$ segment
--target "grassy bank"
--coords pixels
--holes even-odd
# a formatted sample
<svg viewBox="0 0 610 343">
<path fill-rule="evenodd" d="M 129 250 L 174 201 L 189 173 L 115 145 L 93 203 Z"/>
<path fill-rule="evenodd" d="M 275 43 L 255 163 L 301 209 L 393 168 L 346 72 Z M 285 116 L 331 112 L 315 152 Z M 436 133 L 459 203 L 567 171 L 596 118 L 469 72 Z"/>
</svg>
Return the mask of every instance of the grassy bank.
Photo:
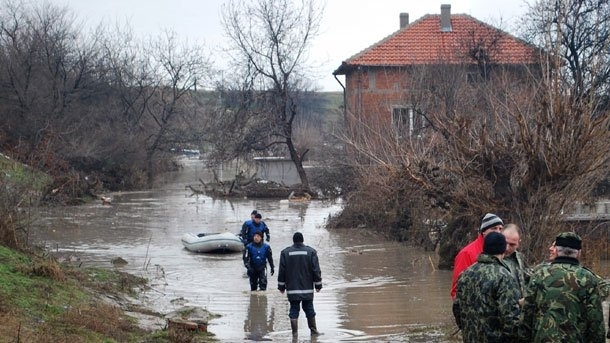
<svg viewBox="0 0 610 343">
<path fill-rule="evenodd" d="M 21 163 L 15 161 L 0 153 L 0 179 L 6 183 L 18 188 L 27 188 L 35 192 L 42 192 L 46 186 L 50 184 L 52 180 L 50 176 L 35 170 Z"/>
<path fill-rule="evenodd" d="M 30 253 L 24 254 L 0 245 L 0 328 L 0 342 L 34 342 L 38 343 L 75 342 L 209 342 L 214 340 L 211 335 L 166 331 L 148 332 L 139 326 L 136 318 L 126 315 L 124 308 L 129 306 L 128 297 L 137 297 L 137 290 L 146 287 L 146 280 L 132 275 L 113 270 L 97 269 L 84 269 L 61 265 L 48 256 Z M 155 315 L 149 311 L 146 315 Z"/>
</svg>

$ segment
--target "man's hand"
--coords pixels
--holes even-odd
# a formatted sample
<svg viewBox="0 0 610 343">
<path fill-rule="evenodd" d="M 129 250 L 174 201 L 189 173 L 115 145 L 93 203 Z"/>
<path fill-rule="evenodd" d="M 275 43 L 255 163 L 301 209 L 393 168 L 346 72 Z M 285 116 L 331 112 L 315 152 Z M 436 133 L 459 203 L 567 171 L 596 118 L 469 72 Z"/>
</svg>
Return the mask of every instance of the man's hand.
<svg viewBox="0 0 610 343">
<path fill-rule="evenodd" d="M 271 276 L 275 275 L 274 274 L 274 268 L 272 267 L 270 271 Z"/>
<path fill-rule="evenodd" d="M 268 234 L 266 237 L 266 241 L 269 242 L 270 241 L 270 237 Z"/>
</svg>

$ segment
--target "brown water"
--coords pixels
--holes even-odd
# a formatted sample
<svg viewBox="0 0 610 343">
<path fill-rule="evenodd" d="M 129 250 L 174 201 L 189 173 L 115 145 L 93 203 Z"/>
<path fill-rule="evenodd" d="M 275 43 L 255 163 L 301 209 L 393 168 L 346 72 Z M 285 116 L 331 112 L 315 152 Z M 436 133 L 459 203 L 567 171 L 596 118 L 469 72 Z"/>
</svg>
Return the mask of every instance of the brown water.
<svg viewBox="0 0 610 343">
<path fill-rule="evenodd" d="M 156 310 L 166 314 L 185 305 L 200 306 L 222 316 L 211 321 L 208 329 L 224 342 L 263 341 L 285 342 L 291 338 L 287 298 L 277 291 L 277 276 L 269 276 L 269 286 L 266 292 L 250 293 L 240 254 L 214 255 L 190 253 L 183 248 L 180 239 L 184 232 L 211 232 L 228 231 L 237 233 L 253 209 L 259 210 L 270 229 L 274 261 L 278 265 L 280 250 L 291 244 L 292 234 L 297 231 L 304 233 L 305 243 L 317 249 L 320 259 L 324 288 L 314 299 L 318 329 L 325 334 L 311 341 L 321 342 L 443 342 L 442 336 L 433 327 L 452 322 L 449 292 L 452 272 L 435 270 L 436 258 L 434 254 L 386 241 L 376 236 L 374 228 L 359 234 L 349 230 L 328 231 L 324 226 L 326 219 L 341 210 L 341 203 L 317 201 L 295 204 L 277 200 L 215 200 L 206 196 L 192 196 L 184 185 L 197 183 L 205 174 L 198 160 L 186 160 L 184 171 L 169 175 L 165 184 L 156 190 L 114 194 L 111 206 L 94 203 L 82 206 L 45 209 L 36 224 L 30 239 L 80 258 L 83 265 L 111 267 L 110 260 L 119 256 L 129 262 L 121 270 L 149 278 L 152 289 L 141 296 Z M 310 342 L 305 318 L 302 312 L 299 321 L 299 341 Z"/>
</svg>

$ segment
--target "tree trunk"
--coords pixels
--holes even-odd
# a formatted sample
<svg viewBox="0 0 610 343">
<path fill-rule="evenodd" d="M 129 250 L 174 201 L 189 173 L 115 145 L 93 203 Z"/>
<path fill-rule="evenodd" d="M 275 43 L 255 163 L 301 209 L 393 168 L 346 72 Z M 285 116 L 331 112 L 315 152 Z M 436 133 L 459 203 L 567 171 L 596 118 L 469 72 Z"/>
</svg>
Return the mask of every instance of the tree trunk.
<svg viewBox="0 0 610 343">
<path fill-rule="evenodd" d="M 300 178 L 302 190 L 309 193 L 309 184 L 307 175 L 304 169 L 302 161 L 302 157 L 298 154 L 290 136 L 286 141 L 290 154 L 291 159 L 294 163 Z"/>
</svg>

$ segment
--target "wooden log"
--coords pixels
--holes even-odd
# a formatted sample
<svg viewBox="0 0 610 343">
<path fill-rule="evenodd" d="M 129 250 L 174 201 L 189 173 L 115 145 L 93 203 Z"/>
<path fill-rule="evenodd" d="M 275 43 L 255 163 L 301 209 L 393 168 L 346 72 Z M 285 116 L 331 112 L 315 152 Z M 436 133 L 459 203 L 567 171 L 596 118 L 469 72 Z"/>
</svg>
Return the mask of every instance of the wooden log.
<svg viewBox="0 0 610 343">
<path fill-rule="evenodd" d="M 199 332 L 207 332 L 207 323 L 199 323 L 191 321 L 181 318 L 168 318 L 167 321 L 168 330 L 196 331 Z"/>
</svg>

